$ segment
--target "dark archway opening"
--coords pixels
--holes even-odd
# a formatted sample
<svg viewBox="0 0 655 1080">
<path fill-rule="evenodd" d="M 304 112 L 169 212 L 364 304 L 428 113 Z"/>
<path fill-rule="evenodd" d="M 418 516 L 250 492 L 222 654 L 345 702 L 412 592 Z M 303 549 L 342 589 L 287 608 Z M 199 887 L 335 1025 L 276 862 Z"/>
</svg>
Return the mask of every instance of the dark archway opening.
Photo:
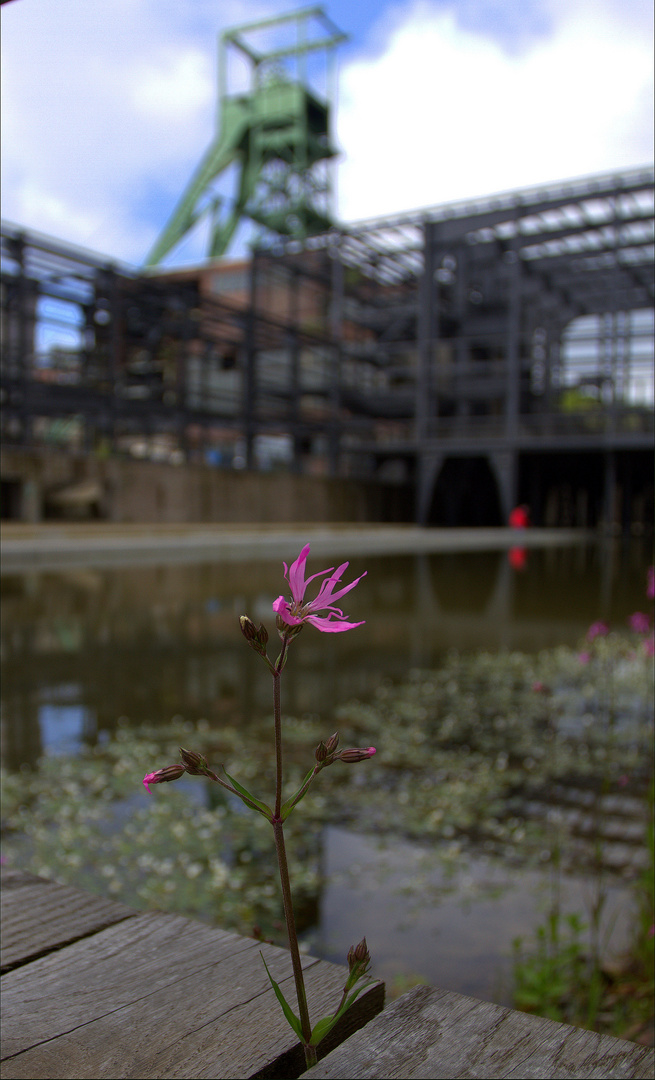
<svg viewBox="0 0 655 1080">
<path fill-rule="evenodd" d="M 538 526 L 595 528 L 607 521 L 618 533 L 651 534 L 653 518 L 653 458 L 651 452 L 639 450 L 614 452 L 611 462 L 607 452 L 577 452 L 521 455 L 519 462 L 519 501 L 529 505 L 533 524 Z M 610 500 L 607 487 L 611 482 L 614 489 Z"/>
<path fill-rule="evenodd" d="M 0 483 L 0 515 L 3 520 L 20 520 L 22 511 L 22 482 L 17 479 L 3 479 Z"/>
<path fill-rule="evenodd" d="M 487 457 L 458 457 L 446 459 L 437 478 L 433 494 L 428 523 L 432 525 L 451 527 L 498 526 L 503 524 L 498 486 Z"/>
<path fill-rule="evenodd" d="M 539 527 L 595 527 L 601 519 L 604 505 L 605 476 L 603 455 L 597 453 L 577 452 L 561 453 L 522 454 L 519 461 L 519 500 L 529 506 L 532 523 Z"/>
</svg>

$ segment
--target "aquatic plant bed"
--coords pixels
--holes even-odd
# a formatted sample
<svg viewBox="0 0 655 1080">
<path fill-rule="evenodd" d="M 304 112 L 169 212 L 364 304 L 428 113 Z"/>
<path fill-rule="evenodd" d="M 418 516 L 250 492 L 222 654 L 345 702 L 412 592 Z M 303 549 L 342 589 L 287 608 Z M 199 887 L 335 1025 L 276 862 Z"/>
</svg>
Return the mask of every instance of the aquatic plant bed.
<svg viewBox="0 0 655 1080">
<path fill-rule="evenodd" d="M 307 794 L 302 830 L 289 823 L 289 845 L 302 930 L 315 953 L 311 936 L 323 888 L 322 839 L 326 826 L 337 826 L 402 844 L 409 838 L 456 875 L 465 873 L 468 858 L 484 855 L 512 867 L 546 867 L 553 882 L 552 906 L 546 917 L 546 937 L 522 942 L 516 983 L 525 1007 L 557 1019 L 640 1040 L 652 1016 L 652 845 L 649 841 L 653 747 L 653 667 L 643 635 L 610 633 L 574 649 L 562 647 L 534 655 L 515 653 L 449 654 L 435 671 L 411 671 L 403 683 L 382 682 L 372 703 L 350 702 L 331 722 L 314 715 L 285 719 L 285 747 L 290 792 L 306 773 L 306 749 L 338 727 L 345 741 L 379 747 L 373 768 L 330 773 L 324 785 Z M 86 748 L 80 755 L 44 758 L 37 770 L 8 774 L 3 783 L 3 842 L 7 864 L 140 908 L 171 911 L 250 935 L 256 926 L 265 938 L 282 943 L 281 915 L 266 820 L 246 815 L 226 796 L 215 797 L 204 781 L 179 781 L 161 797 L 144 794 L 141 779 L 150 762 L 177 758 L 177 746 L 192 744 L 245 783 L 265 789 L 271 781 L 271 762 L 261 762 L 271 720 L 216 726 L 192 719 L 165 726 L 122 727 L 114 740 Z M 612 882 L 632 890 L 634 899 L 627 964 L 594 953 L 593 917 Z M 581 910 L 579 922 L 587 925 L 573 955 L 568 924 L 554 925 L 560 877 L 582 870 L 588 875 L 592 912 Z M 438 905 L 440 898 L 419 874 L 406 882 L 406 905 Z M 593 1010 L 572 999 L 594 966 L 604 991 Z"/>
</svg>

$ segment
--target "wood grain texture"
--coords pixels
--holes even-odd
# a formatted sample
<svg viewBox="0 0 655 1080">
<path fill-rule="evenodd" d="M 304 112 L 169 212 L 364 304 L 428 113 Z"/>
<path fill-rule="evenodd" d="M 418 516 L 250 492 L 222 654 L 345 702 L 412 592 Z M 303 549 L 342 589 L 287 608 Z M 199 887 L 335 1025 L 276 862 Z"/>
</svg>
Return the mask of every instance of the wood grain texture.
<svg viewBox="0 0 655 1080">
<path fill-rule="evenodd" d="M 3 1078 L 66 1080 L 136 1077 L 143 1078 L 232 1078 L 279 1075 L 272 1066 L 283 1055 L 293 1055 L 298 1042 L 287 1024 L 270 987 L 259 952 L 265 956 L 273 977 L 282 985 L 289 1000 L 296 1003 L 289 952 L 176 916 L 151 913 L 137 915 L 3 976 Z M 336 1007 L 345 978 L 346 969 L 307 957 L 304 961 L 311 1012 L 316 1019 Z M 382 1007 L 383 993 L 379 983 L 362 994 L 359 1009 L 354 1011 L 350 1022 L 364 1023 Z"/>
<path fill-rule="evenodd" d="M 0 965 L 3 972 L 22 964 L 136 914 L 132 909 L 118 902 L 89 894 L 18 870 L 3 868 L 0 880 L 0 898 L 2 933 L 0 939 Z"/>
<path fill-rule="evenodd" d="M 650 1080 L 653 1076 L 655 1051 L 625 1041 L 572 1027 L 427 986 L 418 986 L 388 1006 L 382 1013 L 303 1075 L 309 1080 L 322 1078 L 388 1080 L 468 1080 L 474 1078 L 509 1080 L 582 1080 L 588 1078 Z"/>
</svg>

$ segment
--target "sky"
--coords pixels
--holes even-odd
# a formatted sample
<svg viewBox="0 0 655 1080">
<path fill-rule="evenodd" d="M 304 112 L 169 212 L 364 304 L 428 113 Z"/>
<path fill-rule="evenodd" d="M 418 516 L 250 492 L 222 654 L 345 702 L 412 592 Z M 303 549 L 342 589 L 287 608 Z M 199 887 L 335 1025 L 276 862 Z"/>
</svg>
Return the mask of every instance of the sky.
<svg viewBox="0 0 655 1080">
<path fill-rule="evenodd" d="M 350 40 L 340 48 L 335 138 L 341 154 L 336 172 L 336 208 L 339 221 L 351 222 L 544 183 L 653 163 L 652 0 L 325 0 L 325 12 Z M 2 218 L 136 266 L 142 264 L 215 133 L 217 95 L 217 37 L 223 29 L 302 7 L 286 0 L 13 0 L 2 4 Z M 196 261 L 202 254 L 202 238 L 196 235 L 167 262 Z"/>
</svg>

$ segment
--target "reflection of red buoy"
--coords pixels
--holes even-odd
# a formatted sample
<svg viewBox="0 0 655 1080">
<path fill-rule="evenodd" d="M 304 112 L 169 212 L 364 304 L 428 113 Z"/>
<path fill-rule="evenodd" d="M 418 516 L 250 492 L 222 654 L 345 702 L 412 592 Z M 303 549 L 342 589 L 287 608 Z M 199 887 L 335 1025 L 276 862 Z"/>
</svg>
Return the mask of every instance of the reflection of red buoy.
<svg viewBox="0 0 655 1080">
<path fill-rule="evenodd" d="M 508 521 L 510 527 L 515 528 L 526 528 L 530 525 L 529 512 L 529 507 L 525 504 L 521 504 L 513 509 L 510 513 Z"/>
<path fill-rule="evenodd" d="M 512 547 L 508 553 L 508 560 L 512 568 L 517 571 L 521 571 L 525 569 L 527 564 L 527 549 L 522 547 Z"/>
</svg>

